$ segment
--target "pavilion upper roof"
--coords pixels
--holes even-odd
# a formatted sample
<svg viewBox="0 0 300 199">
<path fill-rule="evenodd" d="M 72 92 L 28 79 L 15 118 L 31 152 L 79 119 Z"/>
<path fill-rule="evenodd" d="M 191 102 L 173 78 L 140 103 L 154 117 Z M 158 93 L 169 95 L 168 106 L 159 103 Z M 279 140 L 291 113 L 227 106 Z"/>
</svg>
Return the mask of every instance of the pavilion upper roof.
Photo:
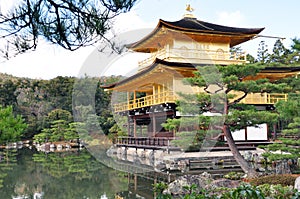
<svg viewBox="0 0 300 199">
<path fill-rule="evenodd" d="M 265 28 L 242 28 L 225 26 L 211 23 L 199 20 L 193 17 L 185 17 L 178 21 L 171 22 L 160 19 L 155 29 L 149 34 L 139 41 L 127 46 L 134 51 L 143 52 L 152 52 L 157 50 L 163 46 L 170 38 L 183 37 L 183 35 L 197 41 L 223 43 L 229 43 L 231 47 L 239 44 L 249 40 L 261 32 Z"/>
</svg>

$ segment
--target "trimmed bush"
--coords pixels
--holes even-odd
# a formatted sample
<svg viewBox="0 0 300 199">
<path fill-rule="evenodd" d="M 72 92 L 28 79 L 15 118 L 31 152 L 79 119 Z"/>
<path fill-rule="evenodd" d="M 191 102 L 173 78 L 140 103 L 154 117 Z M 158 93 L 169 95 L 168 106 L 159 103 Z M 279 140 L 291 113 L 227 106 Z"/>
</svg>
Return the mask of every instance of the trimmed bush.
<svg viewBox="0 0 300 199">
<path fill-rule="evenodd" d="M 250 183 L 255 186 L 266 184 L 271 184 L 275 185 L 279 184 L 283 186 L 294 186 L 295 179 L 298 177 L 294 175 L 284 174 L 286 175 L 272 175 L 264 176 L 252 179 L 250 179 Z"/>
</svg>

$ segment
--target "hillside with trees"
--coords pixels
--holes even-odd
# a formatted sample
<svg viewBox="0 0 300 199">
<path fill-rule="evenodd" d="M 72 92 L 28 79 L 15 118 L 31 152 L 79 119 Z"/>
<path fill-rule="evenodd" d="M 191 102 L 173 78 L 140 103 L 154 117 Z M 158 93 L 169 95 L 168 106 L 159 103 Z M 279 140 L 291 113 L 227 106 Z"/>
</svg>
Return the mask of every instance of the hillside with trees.
<svg viewBox="0 0 300 199">
<path fill-rule="evenodd" d="M 106 82 L 112 82 L 117 81 L 120 77 L 113 76 L 109 77 L 93 78 L 85 77 L 82 81 L 86 82 L 88 80 L 94 84 L 94 96 L 87 97 L 94 102 L 94 107 L 82 101 L 76 102 L 78 104 L 72 104 L 74 96 L 82 95 L 87 100 L 86 93 L 79 93 L 88 90 L 85 85 L 80 89 L 74 89 L 74 85 L 78 84 L 81 80 L 74 77 L 65 77 L 59 76 L 50 80 L 46 80 L 23 78 L 18 78 L 10 75 L 0 74 L 0 98 L 1 112 L 10 111 L 16 120 L 22 120 L 27 127 L 22 126 L 22 135 L 16 134 L 15 136 L 22 139 L 29 139 L 36 138 L 39 142 L 52 141 L 58 141 L 74 139 L 78 138 L 77 130 L 81 128 L 81 125 L 89 125 L 88 129 L 102 129 L 105 134 L 108 134 L 109 130 L 114 124 L 112 117 L 112 113 L 109 110 L 108 105 L 110 102 L 110 92 L 106 92 L 100 87 Z M 83 124 L 74 121 L 73 114 L 79 110 L 87 112 L 92 110 L 88 121 L 84 121 L 88 124 Z M 8 116 L 6 120 L 1 120 L 2 123 L 9 120 Z M 15 141 L 15 139 L 11 139 L 7 137 L 8 141 Z"/>
</svg>

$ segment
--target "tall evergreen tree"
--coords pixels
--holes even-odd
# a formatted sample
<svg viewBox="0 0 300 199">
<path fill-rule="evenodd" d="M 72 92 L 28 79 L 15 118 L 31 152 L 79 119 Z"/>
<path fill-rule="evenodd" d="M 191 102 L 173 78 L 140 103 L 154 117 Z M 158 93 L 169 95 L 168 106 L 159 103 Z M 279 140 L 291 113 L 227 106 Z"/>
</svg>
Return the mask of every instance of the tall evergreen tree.
<svg viewBox="0 0 300 199">
<path fill-rule="evenodd" d="M 290 51 L 284 47 L 284 46 L 281 40 L 279 38 L 275 43 L 273 49 L 273 54 L 270 55 L 270 63 L 281 64 L 288 64 L 288 60 L 287 58 L 290 53 Z"/>
<path fill-rule="evenodd" d="M 266 41 L 261 41 L 259 44 L 259 46 L 257 54 L 257 61 L 261 63 L 267 63 L 269 62 L 269 58 L 270 54 L 268 52 L 268 47 L 265 42 Z"/>
<path fill-rule="evenodd" d="M 296 38 L 293 38 L 292 40 L 293 44 L 291 46 L 292 53 L 290 57 L 288 58 L 292 61 L 289 62 L 298 64 L 300 61 L 300 39 Z"/>
<path fill-rule="evenodd" d="M 5 108 L 1 106 L 0 107 L 0 143 L 2 144 L 4 143 L 18 141 L 21 137 L 27 127 L 27 126 L 24 122 L 23 118 L 19 115 L 15 116 L 13 113 L 13 109 L 12 106 L 9 106 Z"/>
<path fill-rule="evenodd" d="M 300 52 L 300 39 L 298 38 L 294 38 L 292 39 L 293 43 L 291 46 L 292 49 L 296 51 Z"/>
</svg>

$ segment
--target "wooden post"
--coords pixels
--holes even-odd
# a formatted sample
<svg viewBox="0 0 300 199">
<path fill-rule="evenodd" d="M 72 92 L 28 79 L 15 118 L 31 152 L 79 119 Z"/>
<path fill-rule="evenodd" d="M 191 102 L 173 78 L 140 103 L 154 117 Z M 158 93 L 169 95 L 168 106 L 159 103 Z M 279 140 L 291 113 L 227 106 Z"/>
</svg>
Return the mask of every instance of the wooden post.
<svg viewBox="0 0 300 199">
<path fill-rule="evenodd" d="M 166 99 L 165 86 L 163 82 L 162 86 L 163 100 L 164 102 L 168 101 Z"/>
<path fill-rule="evenodd" d="M 133 107 L 136 108 L 138 107 L 138 104 L 136 102 L 136 91 L 134 91 L 133 95 L 134 93 L 133 98 Z"/>
<path fill-rule="evenodd" d="M 136 131 L 137 131 L 136 116 L 133 116 L 133 129 L 134 137 L 137 137 Z"/>
<path fill-rule="evenodd" d="M 128 171 L 127 175 L 128 173 L 127 179 L 128 177 L 127 182 L 128 188 L 130 185 L 130 181 L 131 175 Z"/>
<path fill-rule="evenodd" d="M 152 116 L 153 128 L 152 137 L 155 137 L 156 129 L 156 119 L 155 114 L 153 111 Z"/>
<path fill-rule="evenodd" d="M 155 89 L 155 85 L 153 85 L 153 103 L 151 104 L 155 104 L 156 103 L 156 99 L 155 101 L 156 98 L 155 96 L 156 94 Z"/>
<path fill-rule="evenodd" d="M 169 145 L 170 145 L 170 141 L 171 140 L 167 139 L 167 153 L 170 154 Z"/>
<path fill-rule="evenodd" d="M 130 110 L 131 109 L 130 104 L 130 93 L 128 90 L 127 95 L 127 110 Z"/>
<path fill-rule="evenodd" d="M 159 104 L 160 103 L 162 102 L 161 99 L 162 101 L 161 97 L 160 86 L 162 85 L 158 85 L 158 86 L 157 90 L 158 88 L 157 93 L 158 100 L 157 98 Z"/>
<path fill-rule="evenodd" d="M 137 188 L 137 174 L 134 174 L 134 189 L 136 192 Z"/>
<path fill-rule="evenodd" d="M 128 110 L 127 122 L 127 126 L 128 136 L 131 136 L 131 132 L 130 123 L 130 119 L 131 115 L 130 117 L 129 112 Z"/>
</svg>

